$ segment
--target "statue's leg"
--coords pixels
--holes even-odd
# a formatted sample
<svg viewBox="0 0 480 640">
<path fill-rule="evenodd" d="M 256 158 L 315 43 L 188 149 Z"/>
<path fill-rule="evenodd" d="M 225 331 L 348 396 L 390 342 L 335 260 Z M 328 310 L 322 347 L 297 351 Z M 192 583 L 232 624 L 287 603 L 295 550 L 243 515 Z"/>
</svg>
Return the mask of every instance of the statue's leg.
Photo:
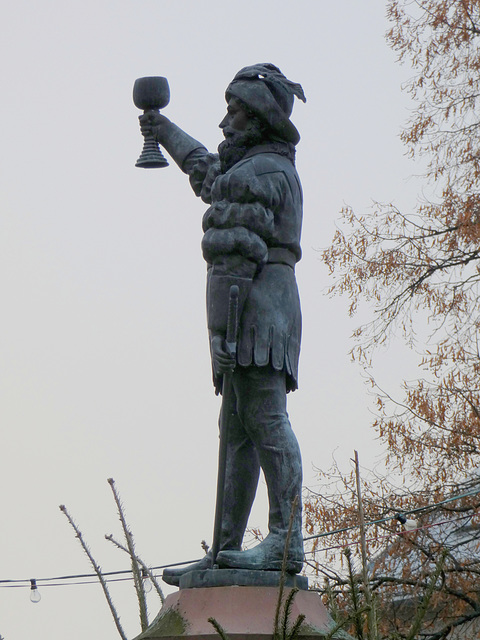
<svg viewBox="0 0 480 640">
<path fill-rule="evenodd" d="M 222 525 L 220 543 L 220 550 L 236 550 L 240 549 L 257 488 L 260 469 L 259 459 L 255 446 L 246 432 L 236 410 L 230 417 L 228 426 L 225 483 Z"/>
<path fill-rule="evenodd" d="M 248 519 L 255 496 L 258 483 L 260 467 L 257 451 L 253 443 L 247 434 L 235 409 L 228 422 L 226 464 L 223 513 L 220 543 L 220 550 L 240 550 Z M 176 568 L 166 568 L 163 573 L 163 581 L 178 587 L 181 576 L 191 571 L 211 568 L 212 564 L 211 552 L 202 559 L 196 563 Z"/>
<path fill-rule="evenodd" d="M 239 416 L 246 431 L 257 450 L 261 466 L 264 472 L 269 496 L 269 534 L 265 540 L 254 548 L 247 551 L 222 551 L 218 556 L 218 562 L 222 566 L 250 569 L 266 569 L 279 570 L 281 566 L 293 501 L 298 495 L 299 504 L 295 514 L 288 557 L 288 570 L 294 572 L 300 571 L 303 561 L 303 544 L 301 528 L 301 503 L 302 473 L 301 456 L 297 440 L 292 430 L 286 409 L 286 378 L 284 372 L 278 372 L 269 367 L 260 367 L 236 368 L 233 378 Z"/>
</svg>

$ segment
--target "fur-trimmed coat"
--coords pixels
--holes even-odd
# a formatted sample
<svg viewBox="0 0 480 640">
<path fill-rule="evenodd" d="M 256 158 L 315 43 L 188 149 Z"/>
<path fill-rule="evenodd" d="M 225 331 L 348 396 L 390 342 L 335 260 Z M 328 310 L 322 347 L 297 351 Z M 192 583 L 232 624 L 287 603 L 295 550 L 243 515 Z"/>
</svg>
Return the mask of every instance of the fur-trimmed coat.
<svg viewBox="0 0 480 640">
<path fill-rule="evenodd" d="M 265 366 L 270 363 L 275 370 L 286 370 L 288 392 L 298 387 L 298 365 L 301 336 L 301 310 L 294 269 L 297 261 L 301 259 L 302 192 L 298 174 L 290 157 L 288 144 L 272 143 L 255 147 L 249 150 L 243 159 L 225 173 L 220 172 L 218 156 L 200 148 L 191 153 L 184 163 L 183 170 L 189 174 L 193 191 L 210 205 L 203 218 L 204 239 L 202 246 L 211 277 L 216 254 L 220 252 L 236 254 L 247 262 L 253 262 L 253 280 L 241 312 L 237 350 L 237 361 L 240 366 Z"/>
</svg>

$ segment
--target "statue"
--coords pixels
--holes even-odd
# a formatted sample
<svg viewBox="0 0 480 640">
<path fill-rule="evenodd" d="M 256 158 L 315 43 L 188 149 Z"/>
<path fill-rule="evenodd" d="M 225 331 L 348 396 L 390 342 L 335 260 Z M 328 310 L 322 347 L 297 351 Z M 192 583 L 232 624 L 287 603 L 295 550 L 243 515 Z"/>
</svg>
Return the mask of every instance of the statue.
<svg viewBox="0 0 480 640">
<path fill-rule="evenodd" d="M 223 378 L 230 374 L 235 408 L 227 415 L 226 455 L 222 518 L 216 558 L 210 553 L 192 566 L 164 570 L 163 580 L 177 586 L 181 576 L 189 571 L 212 568 L 213 559 L 219 568 L 271 571 L 281 569 L 292 504 L 296 497 L 300 505 L 302 474 L 300 450 L 286 411 L 286 394 L 297 389 L 301 328 L 301 312 L 294 268 L 301 257 L 302 191 L 295 165 L 295 146 L 301 137 L 290 119 L 295 96 L 306 102 L 301 86 L 290 81 L 273 64 L 257 64 L 240 70 L 226 90 L 227 114 L 219 125 L 225 138 L 215 155 L 156 110 L 147 110 L 140 118 L 142 135 L 161 144 L 184 173 L 188 174 L 193 191 L 209 206 L 203 217 L 202 251 L 207 264 L 207 314 L 214 384 L 217 393 L 222 393 Z M 240 550 L 256 491 L 260 468 L 264 471 L 269 497 L 269 532 L 265 539 L 252 549 Z M 295 512 L 288 554 L 287 571 L 295 575 L 303 567 L 303 545 L 300 507 Z M 229 291 L 232 284 L 238 285 L 238 329 L 236 354 L 232 354 L 225 340 Z"/>
</svg>

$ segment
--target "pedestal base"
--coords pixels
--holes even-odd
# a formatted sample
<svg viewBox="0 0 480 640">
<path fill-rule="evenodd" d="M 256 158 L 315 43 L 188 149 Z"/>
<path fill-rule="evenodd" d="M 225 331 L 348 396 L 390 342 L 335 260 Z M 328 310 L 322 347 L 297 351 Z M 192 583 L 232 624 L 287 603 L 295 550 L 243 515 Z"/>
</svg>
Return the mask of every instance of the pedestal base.
<svg viewBox="0 0 480 640">
<path fill-rule="evenodd" d="M 183 589 L 167 597 L 161 610 L 152 625 L 134 640 L 176 640 L 183 637 L 192 640 L 219 640 L 219 636 L 207 618 L 213 617 L 221 625 L 231 640 L 272 640 L 275 616 L 279 592 L 278 587 L 237 586 Z M 331 632 L 335 625 L 316 592 L 301 590 L 296 593 L 289 620 L 289 628 L 293 625 L 300 614 L 306 615 L 299 632 L 298 640 L 319 640 Z M 333 638 L 350 638 L 345 632 L 338 631 Z M 284 600 L 289 593 L 291 589 L 285 589 Z M 284 611 L 281 607 L 281 617 Z"/>
<path fill-rule="evenodd" d="M 246 587 L 254 586 L 257 587 L 277 587 L 280 585 L 281 575 L 281 571 L 265 571 L 238 569 L 209 569 L 198 571 L 191 571 L 181 576 L 179 586 L 180 590 L 193 588 L 237 586 Z M 308 590 L 308 580 L 305 576 L 298 575 L 286 574 L 284 583 L 286 587 L 295 588 L 302 590 Z"/>
</svg>

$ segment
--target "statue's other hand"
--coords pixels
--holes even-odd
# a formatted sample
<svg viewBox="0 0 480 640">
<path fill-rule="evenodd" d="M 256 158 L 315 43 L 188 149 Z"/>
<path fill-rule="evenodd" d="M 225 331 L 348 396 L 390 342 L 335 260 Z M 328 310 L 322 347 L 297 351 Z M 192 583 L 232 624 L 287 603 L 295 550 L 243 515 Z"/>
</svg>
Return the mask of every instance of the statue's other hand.
<svg viewBox="0 0 480 640">
<path fill-rule="evenodd" d="M 214 371 L 216 375 L 222 374 L 233 371 L 235 368 L 236 362 L 235 357 L 230 354 L 226 347 L 223 337 L 219 335 L 216 335 L 211 338 L 211 352 Z"/>
<path fill-rule="evenodd" d="M 155 110 L 149 110 L 142 114 L 139 118 L 141 132 L 144 137 L 149 136 L 153 137 L 157 142 L 161 143 L 168 124 L 170 124 L 170 120 Z"/>
</svg>

